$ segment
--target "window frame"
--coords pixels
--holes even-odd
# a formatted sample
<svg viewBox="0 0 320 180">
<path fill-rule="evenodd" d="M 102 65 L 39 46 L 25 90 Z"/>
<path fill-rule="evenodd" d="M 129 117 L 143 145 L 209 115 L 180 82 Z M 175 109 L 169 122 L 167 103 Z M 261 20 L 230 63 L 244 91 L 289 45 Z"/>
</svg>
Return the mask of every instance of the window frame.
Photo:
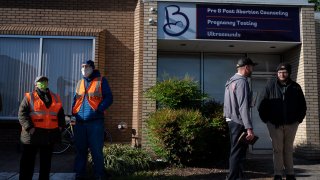
<svg viewBox="0 0 320 180">
<path fill-rule="evenodd" d="M 60 39 L 67 40 L 67 39 L 71 40 L 75 39 L 76 40 L 92 40 L 92 60 L 95 61 L 95 54 L 96 48 L 95 50 L 96 44 L 96 37 L 94 36 L 50 36 L 32 35 L 0 35 L 0 39 L 3 38 L 16 38 L 29 39 L 27 38 L 34 39 L 39 39 L 39 51 L 38 63 L 39 63 L 37 68 L 38 74 L 37 73 L 38 76 L 41 75 L 42 62 L 43 58 L 43 41 L 46 39 Z M 18 116 L 0 116 L 0 121 L 7 120 L 18 120 Z"/>
</svg>

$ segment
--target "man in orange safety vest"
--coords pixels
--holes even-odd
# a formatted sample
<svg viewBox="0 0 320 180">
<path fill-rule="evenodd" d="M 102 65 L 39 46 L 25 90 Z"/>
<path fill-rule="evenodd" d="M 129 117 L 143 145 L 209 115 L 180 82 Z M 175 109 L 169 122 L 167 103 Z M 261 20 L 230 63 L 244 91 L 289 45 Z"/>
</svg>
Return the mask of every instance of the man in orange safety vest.
<svg viewBox="0 0 320 180">
<path fill-rule="evenodd" d="M 65 126 L 65 117 L 64 112 L 60 98 L 58 95 L 50 91 L 48 87 L 48 78 L 44 76 L 38 76 L 35 80 L 35 90 L 31 92 L 26 93 L 25 96 L 20 105 L 18 115 L 19 121 L 22 127 L 21 136 L 21 140 L 23 147 L 20 163 L 20 167 L 19 180 L 32 180 L 34 170 L 36 155 L 39 150 L 40 153 L 40 163 L 39 180 L 49 180 L 49 178 L 51 167 L 51 160 L 53 148 L 53 145 L 61 140 L 60 130 Z"/>
<path fill-rule="evenodd" d="M 93 163 L 94 177 L 93 179 L 103 179 L 105 175 L 104 170 L 104 160 L 102 151 L 104 142 L 104 111 L 113 103 L 113 98 L 107 79 L 101 76 L 99 70 L 95 69 L 94 63 L 91 59 L 82 63 L 81 69 L 83 77 L 78 83 L 77 85 L 72 108 L 73 115 L 75 116 L 76 120 L 74 131 L 75 133 L 75 145 L 77 154 L 76 155 L 74 167 L 76 175 L 76 179 L 82 179 L 86 178 L 86 169 L 88 150 L 89 149 L 92 156 Z"/>
</svg>

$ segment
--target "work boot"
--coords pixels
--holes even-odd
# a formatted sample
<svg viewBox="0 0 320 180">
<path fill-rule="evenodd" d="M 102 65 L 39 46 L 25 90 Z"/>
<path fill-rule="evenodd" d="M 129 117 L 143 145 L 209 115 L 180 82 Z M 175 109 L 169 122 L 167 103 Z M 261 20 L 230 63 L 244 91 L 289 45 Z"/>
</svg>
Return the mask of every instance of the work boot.
<svg viewBox="0 0 320 180">
<path fill-rule="evenodd" d="M 274 178 L 274 180 L 282 180 L 282 176 L 280 175 L 275 175 Z"/>
<path fill-rule="evenodd" d="M 295 175 L 286 175 L 286 180 L 296 180 Z"/>
</svg>

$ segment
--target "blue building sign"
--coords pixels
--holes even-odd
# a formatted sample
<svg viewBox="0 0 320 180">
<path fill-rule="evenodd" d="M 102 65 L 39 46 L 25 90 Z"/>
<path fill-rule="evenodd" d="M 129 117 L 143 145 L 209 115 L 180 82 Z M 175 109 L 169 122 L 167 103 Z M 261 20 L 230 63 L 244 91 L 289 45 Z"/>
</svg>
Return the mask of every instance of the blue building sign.
<svg viewBox="0 0 320 180">
<path fill-rule="evenodd" d="M 197 4 L 197 16 L 196 37 L 198 39 L 212 39 L 235 40 L 246 40 L 269 41 L 279 41 L 300 42 L 299 9 L 298 7 L 273 7 L 251 6 L 211 5 Z"/>
</svg>

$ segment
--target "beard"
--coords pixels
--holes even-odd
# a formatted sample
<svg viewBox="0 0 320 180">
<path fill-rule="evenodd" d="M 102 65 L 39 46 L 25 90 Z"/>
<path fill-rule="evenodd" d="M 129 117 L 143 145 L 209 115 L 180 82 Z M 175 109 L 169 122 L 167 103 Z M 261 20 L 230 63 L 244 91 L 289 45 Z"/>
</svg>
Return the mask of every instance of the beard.
<svg viewBox="0 0 320 180">
<path fill-rule="evenodd" d="M 247 73 L 247 77 L 251 77 L 252 75 L 252 71 L 251 71 Z"/>
</svg>

